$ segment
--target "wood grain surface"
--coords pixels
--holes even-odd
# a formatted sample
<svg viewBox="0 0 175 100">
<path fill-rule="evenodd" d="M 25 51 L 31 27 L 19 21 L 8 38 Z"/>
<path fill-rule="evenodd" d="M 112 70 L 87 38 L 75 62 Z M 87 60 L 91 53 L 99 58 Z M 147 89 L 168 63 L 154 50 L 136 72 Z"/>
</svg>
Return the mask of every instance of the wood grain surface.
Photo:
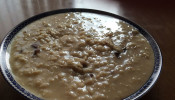
<svg viewBox="0 0 175 100">
<path fill-rule="evenodd" d="M 126 18 L 133 21 L 141 26 L 149 32 L 154 38 L 157 42 L 160 47 L 163 57 L 163 67 L 160 76 L 158 80 L 152 89 L 144 96 L 139 100 L 175 100 L 175 4 L 173 1 L 153 0 L 115 0 L 0 0 L 0 41 L 2 41 L 5 35 L 15 26 L 24 20 L 30 17 L 40 13 L 52 10 L 66 8 L 86 8 L 97 9 L 106 11 L 117 14 Z M 0 73 L 0 100 L 27 100 L 17 92 L 6 82 Z"/>
</svg>

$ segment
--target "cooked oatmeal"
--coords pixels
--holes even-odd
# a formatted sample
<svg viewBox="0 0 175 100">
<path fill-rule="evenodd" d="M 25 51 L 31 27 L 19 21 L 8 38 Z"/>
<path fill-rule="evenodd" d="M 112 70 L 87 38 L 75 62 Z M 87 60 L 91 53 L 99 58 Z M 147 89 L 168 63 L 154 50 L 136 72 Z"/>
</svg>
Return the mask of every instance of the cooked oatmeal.
<svg viewBox="0 0 175 100">
<path fill-rule="evenodd" d="M 119 100 L 127 97 L 136 91 L 147 81 L 151 74 L 154 66 L 154 57 L 152 49 L 148 42 L 136 29 L 124 22 L 117 19 L 106 17 L 108 16 L 100 16 L 96 14 L 80 13 L 65 13 L 61 14 L 58 14 L 43 18 L 30 24 L 24 28 L 16 35 L 11 44 L 10 55 L 10 65 L 14 76 L 18 83 L 24 87 L 24 88 L 37 96 L 47 100 Z"/>
</svg>

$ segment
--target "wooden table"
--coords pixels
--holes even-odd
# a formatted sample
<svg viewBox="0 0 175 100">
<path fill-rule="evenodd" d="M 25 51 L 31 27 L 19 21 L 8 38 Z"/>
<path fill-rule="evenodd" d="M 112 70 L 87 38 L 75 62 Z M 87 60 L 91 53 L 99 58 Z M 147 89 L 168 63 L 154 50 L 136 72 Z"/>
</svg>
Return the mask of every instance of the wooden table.
<svg viewBox="0 0 175 100">
<path fill-rule="evenodd" d="M 161 49 L 163 57 L 163 66 L 160 77 L 155 85 L 146 95 L 141 98 L 141 100 L 175 100 L 175 60 L 174 62 L 175 56 L 175 10 L 175 3 L 166 0 L 166 1 L 155 0 L 150 1 L 146 0 L 145 1 L 141 0 L 133 1 L 134 0 L 129 1 L 123 0 L 118 1 L 106 0 L 0 0 L 0 41 L 2 41 L 4 36 L 16 25 L 22 21 L 30 17 L 39 13 L 56 9 L 67 8 L 90 8 L 102 10 L 114 13 L 120 15 L 129 19 L 140 25 L 144 28 L 154 37 Z M 14 90 L 4 79 L 0 73 L 0 100 L 25 100 L 25 98 Z"/>
</svg>

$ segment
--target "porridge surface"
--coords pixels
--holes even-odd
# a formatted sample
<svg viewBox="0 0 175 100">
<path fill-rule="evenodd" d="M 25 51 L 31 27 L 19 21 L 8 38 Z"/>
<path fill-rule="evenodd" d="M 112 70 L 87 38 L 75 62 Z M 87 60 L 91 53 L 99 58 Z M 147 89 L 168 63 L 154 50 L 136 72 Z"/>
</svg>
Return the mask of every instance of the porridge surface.
<svg viewBox="0 0 175 100">
<path fill-rule="evenodd" d="M 81 13 L 64 13 L 46 17 L 28 25 L 17 34 L 11 44 L 10 55 L 10 65 L 15 78 L 23 87 L 37 96 L 49 100 L 119 100 L 128 96 L 136 91 L 147 81 L 151 74 L 154 66 L 154 57 L 152 49 L 147 40 L 134 28 L 126 23 L 116 19 L 105 17 L 106 16 L 101 17 L 95 14 Z"/>
</svg>

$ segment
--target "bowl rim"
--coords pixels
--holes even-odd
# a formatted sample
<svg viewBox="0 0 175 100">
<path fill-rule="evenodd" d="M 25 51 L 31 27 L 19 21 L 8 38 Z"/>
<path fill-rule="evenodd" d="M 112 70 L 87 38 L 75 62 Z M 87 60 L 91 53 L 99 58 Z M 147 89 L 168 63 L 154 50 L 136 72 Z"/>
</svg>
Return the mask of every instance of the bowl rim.
<svg viewBox="0 0 175 100">
<path fill-rule="evenodd" d="M 123 21 L 131 25 L 137 29 L 149 42 L 153 50 L 155 59 L 153 72 L 145 84 L 139 89 L 135 92 L 129 96 L 123 99 L 124 100 L 133 100 L 138 99 L 141 97 L 151 89 L 154 84 L 157 80 L 159 76 L 162 66 L 162 57 L 161 52 L 158 45 L 152 36 L 144 29 L 137 24 L 125 18 L 115 14 L 109 12 L 98 10 L 93 9 L 77 8 L 67 8 L 69 9 L 64 9 L 54 10 L 42 13 L 39 14 L 29 18 L 20 23 L 16 26 L 10 31 L 8 33 L 2 41 L 1 45 L 0 46 L 0 69 L 2 74 L 7 82 L 8 83 L 16 90 L 25 97 L 32 100 L 42 100 L 42 99 L 29 92 L 19 85 L 15 80 L 11 74 L 7 67 L 6 60 L 6 54 L 8 46 L 15 35 L 22 29 L 29 24 L 35 21 L 51 15 L 64 13 L 75 12 L 90 13 L 99 14 L 115 18 Z"/>
</svg>

